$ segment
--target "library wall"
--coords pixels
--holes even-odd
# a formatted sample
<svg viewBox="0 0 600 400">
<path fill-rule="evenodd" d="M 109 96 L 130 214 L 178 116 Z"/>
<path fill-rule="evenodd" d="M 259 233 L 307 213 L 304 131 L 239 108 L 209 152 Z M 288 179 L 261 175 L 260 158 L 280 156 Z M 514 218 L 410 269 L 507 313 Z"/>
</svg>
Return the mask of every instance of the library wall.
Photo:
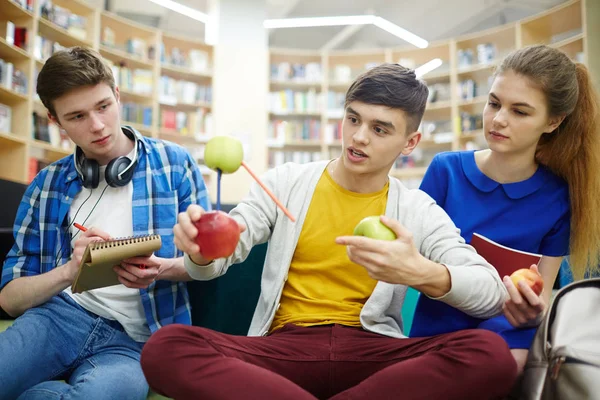
<svg viewBox="0 0 600 400">
<path fill-rule="evenodd" d="M 511 50 L 535 43 L 545 43 L 560 49 L 576 61 L 587 63 L 600 89 L 600 30 L 596 21 L 600 19 L 600 3 L 592 0 L 570 0 L 536 16 L 489 30 L 430 44 L 425 50 L 409 47 L 351 51 L 332 51 L 326 52 L 268 48 L 268 36 L 261 23 L 266 17 L 263 2 L 258 0 L 221 0 L 218 7 L 217 46 L 213 47 L 193 38 L 178 36 L 138 24 L 97 8 L 99 0 L 90 3 L 82 0 L 0 0 L 0 178 L 28 184 L 39 169 L 73 152 L 73 145 L 66 135 L 48 121 L 45 109 L 35 94 L 35 79 L 46 58 L 59 49 L 76 45 L 89 46 L 98 50 L 110 64 L 120 87 L 123 123 L 132 125 L 146 136 L 169 140 L 186 146 L 200 165 L 214 201 L 216 196 L 214 172 L 202 165 L 205 142 L 214 135 L 233 135 L 243 140 L 249 165 L 258 173 L 288 161 L 305 162 L 336 157 L 340 154 L 344 96 L 351 82 L 358 74 L 382 62 L 397 62 L 414 69 L 433 59 L 440 59 L 440 66 L 422 77 L 431 89 L 421 128 L 424 138 L 412 155 L 398 158 L 391 174 L 411 187 L 417 187 L 432 157 L 440 151 L 484 148 L 481 117 L 494 66 Z M 247 193 L 251 180 L 245 170 L 223 177 L 223 202 L 236 203 Z"/>
<path fill-rule="evenodd" d="M 215 131 L 216 135 L 229 135 L 239 138 L 244 145 L 245 158 L 250 167 L 259 173 L 266 171 L 266 162 L 265 141 L 267 128 L 265 112 L 268 60 L 267 36 L 262 24 L 266 16 L 264 2 L 260 0 L 221 0 L 219 5 L 218 32 L 218 45 L 215 49 L 214 72 L 214 109 Z M 222 180 L 222 203 L 237 203 L 248 191 L 253 178 L 241 167 L 236 173 L 224 176 Z M 210 185 L 211 194 L 214 198 L 216 193 L 215 180 Z"/>
</svg>

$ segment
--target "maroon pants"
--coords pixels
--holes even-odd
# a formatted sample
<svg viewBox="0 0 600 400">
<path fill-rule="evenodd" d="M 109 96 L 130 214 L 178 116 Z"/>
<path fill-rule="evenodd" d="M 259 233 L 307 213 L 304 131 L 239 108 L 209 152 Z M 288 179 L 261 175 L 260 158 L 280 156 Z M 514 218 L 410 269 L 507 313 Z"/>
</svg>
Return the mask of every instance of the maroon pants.
<svg viewBox="0 0 600 400">
<path fill-rule="evenodd" d="M 251 337 L 227 335 L 204 328 L 181 325 L 169 325 L 156 332 L 145 345 L 141 357 L 142 368 L 151 388 L 163 395 L 176 399 L 246 399 L 250 400 L 358 399 L 422 399 L 433 400 L 498 399 L 508 394 L 516 378 L 516 364 L 505 341 L 497 334 L 484 330 L 468 330 L 427 338 L 396 339 L 368 332 L 362 329 L 334 325 L 311 327 L 285 326 L 267 337 Z"/>
</svg>

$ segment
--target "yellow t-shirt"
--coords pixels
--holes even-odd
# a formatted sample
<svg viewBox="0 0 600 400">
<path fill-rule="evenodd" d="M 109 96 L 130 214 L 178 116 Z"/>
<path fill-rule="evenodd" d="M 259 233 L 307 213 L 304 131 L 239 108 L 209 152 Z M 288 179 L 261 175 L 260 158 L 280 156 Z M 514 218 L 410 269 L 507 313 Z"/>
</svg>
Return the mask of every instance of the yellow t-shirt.
<svg viewBox="0 0 600 400">
<path fill-rule="evenodd" d="M 331 324 L 340 324 L 350 326 L 360 326 L 359 315 L 366 301 L 372 293 L 377 282 L 368 275 L 365 268 L 350 261 L 346 252 L 346 247 L 335 243 L 336 236 L 353 235 L 354 228 L 364 217 L 384 214 L 388 195 L 389 183 L 380 191 L 373 193 L 356 193 L 348 191 L 334 182 L 326 169 L 315 189 L 290 266 L 288 276 L 271 329 L 273 331 L 288 323 L 304 326 Z"/>
</svg>

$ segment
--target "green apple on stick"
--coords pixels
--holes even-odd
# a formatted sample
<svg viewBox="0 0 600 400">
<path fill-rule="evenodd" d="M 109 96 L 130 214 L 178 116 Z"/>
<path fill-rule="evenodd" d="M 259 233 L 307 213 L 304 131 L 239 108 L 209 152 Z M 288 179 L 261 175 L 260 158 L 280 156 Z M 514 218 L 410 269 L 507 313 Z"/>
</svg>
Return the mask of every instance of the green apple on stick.
<svg viewBox="0 0 600 400">
<path fill-rule="evenodd" d="M 204 153 L 204 161 L 206 166 L 214 170 L 221 170 L 222 173 L 230 174 L 236 172 L 242 164 L 243 158 L 243 147 L 241 141 L 231 136 L 215 136 L 207 142 Z"/>
</svg>

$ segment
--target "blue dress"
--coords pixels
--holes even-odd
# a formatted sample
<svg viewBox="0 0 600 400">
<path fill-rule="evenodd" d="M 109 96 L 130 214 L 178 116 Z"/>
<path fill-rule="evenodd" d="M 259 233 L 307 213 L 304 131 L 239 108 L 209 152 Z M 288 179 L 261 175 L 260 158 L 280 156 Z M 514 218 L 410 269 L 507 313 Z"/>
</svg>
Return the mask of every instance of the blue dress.
<svg viewBox="0 0 600 400">
<path fill-rule="evenodd" d="M 468 244 L 475 231 L 503 245 L 520 250 L 550 256 L 564 256 L 568 254 L 570 230 L 570 209 L 568 184 L 540 164 L 534 175 L 525 181 L 507 184 L 501 184 L 484 175 L 476 165 L 474 151 L 440 153 L 435 156 L 423 179 L 420 189 L 429 194 L 447 213 L 461 231 L 462 236 Z M 484 320 L 472 317 L 442 302 L 420 295 L 416 308 L 410 337 L 430 336 L 465 329 L 479 328 L 491 330 L 502 335 L 511 348 L 530 348 L 536 328 L 516 329 L 502 316 Z"/>
</svg>

